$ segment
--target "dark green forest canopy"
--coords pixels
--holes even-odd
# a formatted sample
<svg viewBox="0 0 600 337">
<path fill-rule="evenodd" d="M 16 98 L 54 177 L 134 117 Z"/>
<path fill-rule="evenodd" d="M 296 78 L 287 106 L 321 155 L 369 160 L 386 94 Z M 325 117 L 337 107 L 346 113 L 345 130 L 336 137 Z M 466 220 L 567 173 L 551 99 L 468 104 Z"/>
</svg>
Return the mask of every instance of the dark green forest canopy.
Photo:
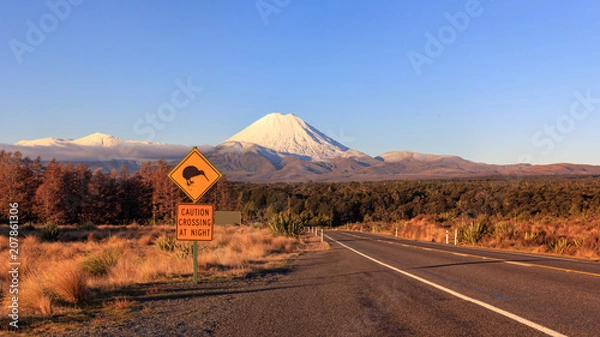
<svg viewBox="0 0 600 337">
<path fill-rule="evenodd" d="M 258 220 L 288 209 L 295 214 L 305 214 L 308 218 L 319 217 L 335 226 L 347 223 L 372 221 L 391 222 L 410 219 L 422 214 L 439 216 L 440 221 L 449 220 L 460 216 L 474 218 L 483 215 L 501 218 L 525 218 L 549 216 L 566 218 L 586 212 L 596 213 L 600 212 L 600 177 L 506 177 L 501 178 L 410 181 L 323 183 L 277 183 L 267 184 L 231 183 L 232 195 L 238 195 L 242 210 L 246 216 Z"/>
</svg>

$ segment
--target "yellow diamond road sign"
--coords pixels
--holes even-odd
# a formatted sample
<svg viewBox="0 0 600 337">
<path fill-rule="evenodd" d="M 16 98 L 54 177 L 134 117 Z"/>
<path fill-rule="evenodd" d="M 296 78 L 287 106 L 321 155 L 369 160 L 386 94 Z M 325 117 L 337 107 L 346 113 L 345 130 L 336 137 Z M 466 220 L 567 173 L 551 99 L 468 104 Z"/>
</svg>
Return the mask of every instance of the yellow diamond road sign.
<svg viewBox="0 0 600 337">
<path fill-rule="evenodd" d="M 175 182 L 193 201 L 195 203 L 223 176 L 200 152 L 195 146 L 192 151 L 168 174 L 169 178 Z"/>
</svg>

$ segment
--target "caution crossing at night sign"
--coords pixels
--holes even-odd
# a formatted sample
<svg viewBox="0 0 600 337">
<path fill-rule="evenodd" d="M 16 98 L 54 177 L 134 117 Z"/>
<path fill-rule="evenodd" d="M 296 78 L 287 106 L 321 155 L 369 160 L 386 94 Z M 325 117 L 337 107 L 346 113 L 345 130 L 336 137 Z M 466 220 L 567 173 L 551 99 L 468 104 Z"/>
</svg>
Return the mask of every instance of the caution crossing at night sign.
<svg viewBox="0 0 600 337">
<path fill-rule="evenodd" d="M 213 239 L 214 223 L 214 205 L 190 204 L 179 203 L 181 204 L 177 204 L 176 225 L 176 239 L 182 241 L 210 241 Z"/>
<path fill-rule="evenodd" d="M 193 201 L 195 203 L 223 176 L 200 152 L 195 146 L 192 151 L 168 174 L 169 178 L 175 182 Z"/>
</svg>

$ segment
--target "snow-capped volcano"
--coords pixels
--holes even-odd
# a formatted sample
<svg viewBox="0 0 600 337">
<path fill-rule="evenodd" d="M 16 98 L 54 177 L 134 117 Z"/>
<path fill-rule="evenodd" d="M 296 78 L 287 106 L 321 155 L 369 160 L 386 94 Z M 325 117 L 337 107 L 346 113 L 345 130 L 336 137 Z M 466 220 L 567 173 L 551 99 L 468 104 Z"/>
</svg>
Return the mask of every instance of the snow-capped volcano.
<svg viewBox="0 0 600 337">
<path fill-rule="evenodd" d="M 191 147 L 180 145 L 164 144 L 133 140 L 124 140 L 105 133 L 94 133 L 78 139 L 56 138 L 45 138 L 30 140 L 21 140 L 12 145 L 6 145 L 0 144 L 0 148 L 10 152 L 20 151 L 24 156 L 32 158 L 40 157 L 46 161 L 53 159 L 64 162 L 84 162 L 93 167 L 114 168 L 119 169 L 124 163 L 132 169 L 137 169 L 142 162 L 148 160 L 157 160 L 161 158 L 170 159 L 175 159 L 185 155 Z M 213 147 L 202 146 L 203 150 L 210 151 Z"/>
<path fill-rule="evenodd" d="M 53 146 L 60 145 L 64 146 L 72 144 L 83 146 L 89 146 L 112 147 L 126 143 L 133 144 L 151 144 L 147 142 L 128 140 L 123 140 L 108 134 L 96 132 L 81 138 L 73 140 L 74 139 L 48 138 L 44 138 L 32 140 L 23 140 L 16 143 L 14 145 L 27 146 Z"/>
<path fill-rule="evenodd" d="M 482 176 L 561 175 L 600 175 L 600 166 L 559 164 L 541 166 L 531 165 L 492 165 L 472 162 L 456 156 L 423 154 L 407 151 L 388 152 L 374 158 L 345 146 L 325 135 L 293 114 L 272 113 L 263 117 L 217 146 L 201 145 L 200 149 L 214 165 L 232 181 L 262 182 L 347 181 L 360 181 L 406 179 L 441 179 Z M 96 133 L 77 139 L 47 138 L 20 141 L 12 145 L 0 144 L 0 151 L 14 152 L 19 151 L 23 156 L 31 158 L 40 157 L 45 163 L 53 159 L 65 163 L 84 163 L 94 169 L 101 169 L 107 172 L 120 169 L 124 165 L 132 172 L 138 170 L 144 162 L 162 159 L 174 166 L 191 150 L 189 146 L 120 139 L 108 134 Z"/>
<path fill-rule="evenodd" d="M 69 144 L 73 141 L 70 139 L 65 139 L 59 138 L 50 137 L 46 138 L 42 138 L 33 140 L 22 140 L 15 143 L 14 145 L 21 146 L 63 146 L 67 144 Z"/>
<path fill-rule="evenodd" d="M 236 143 L 240 143 L 255 144 L 275 151 L 284 155 L 294 156 L 306 159 L 329 159 L 339 157 L 364 156 L 366 155 L 349 148 L 327 136 L 300 118 L 293 114 L 271 113 L 259 119 L 238 133 L 224 141 L 221 146 L 236 146 Z"/>
<path fill-rule="evenodd" d="M 122 139 L 115 137 L 111 135 L 97 132 L 81 138 L 72 141 L 73 144 L 88 146 L 97 146 L 108 147 L 118 145 L 123 143 Z"/>
</svg>

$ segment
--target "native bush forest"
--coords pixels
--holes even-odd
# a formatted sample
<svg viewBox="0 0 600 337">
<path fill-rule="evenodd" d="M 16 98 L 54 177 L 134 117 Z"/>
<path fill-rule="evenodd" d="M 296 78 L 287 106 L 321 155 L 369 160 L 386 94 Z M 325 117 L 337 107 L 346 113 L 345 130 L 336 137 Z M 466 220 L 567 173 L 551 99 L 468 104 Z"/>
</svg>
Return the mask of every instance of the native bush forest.
<svg viewBox="0 0 600 337">
<path fill-rule="evenodd" d="M 531 225 L 521 230 L 521 235 L 530 230 L 532 239 L 541 240 L 539 235 L 533 233 L 535 224 L 556 223 L 566 226 L 574 222 L 585 224 L 598 236 L 600 215 L 600 177 L 547 177 L 518 177 L 415 181 L 357 182 L 323 183 L 277 183 L 261 184 L 232 182 L 222 179 L 201 199 L 199 203 L 213 203 L 216 210 L 240 210 L 245 223 L 264 223 L 282 214 L 296 218 L 301 225 L 336 227 L 360 223 L 366 226 L 399 227 L 408 222 L 424 218 L 442 228 L 462 226 L 461 236 L 478 225 L 479 236 L 491 235 L 497 226 L 513 226 L 525 223 Z M 39 159 L 24 158 L 18 153 L 0 152 L 0 220 L 5 220 L 10 202 L 18 202 L 22 222 L 63 225 L 102 224 L 174 224 L 174 209 L 177 202 L 188 202 L 187 198 L 167 176 L 171 168 L 165 161 L 146 162 L 139 171 L 130 174 L 124 167 L 120 172 L 93 170 L 83 164 L 64 164 L 53 161 L 43 165 Z M 477 236 L 466 241 L 478 242 Z M 579 240 L 575 232 L 572 242 Z"/>
<path fill-rule="evenodd" d="M 544 217 L 569 218 L 575 216 L 592 216 L 600 213 L 600 177 L 542 177 L 526 178 L 511 177 L 487 179 L 325 183 L 277 183 L 261 184 L 232 182 L 222 179 L 203 198 L 200 203 L 214 203 L 217 210 L 241 210 L 246 222 L 261 222 L 281 212 L 291 212 L 319 225 L 334 226 L 360 222 L 394 222 L 411 219 L 419 215 L 434 215 L 442 222 L 462 217 L 471 219 L 483 216 L 518 219 L 539 219 Z M 173 221 L 175 204 L 190 201 L 166 175 L 172 168 L 163 161 L 145 163 L 139 171 L 131 174 L 124 167 L 118 172 L 93 171 L 85 165 L 64 164 L 53 161 L 44 166 L 39 159 L 22 158 L 19 153 L 0 152 L 0 178 L 1 218 L 5 220 L 10 202 L 18 202 L 23 221 L 38 222 L 53 222 L 57 224 L 75 224 L 85 222 L 100 224 L 121 224 L 135 221 L 141 224 Z"/>
</svg>

